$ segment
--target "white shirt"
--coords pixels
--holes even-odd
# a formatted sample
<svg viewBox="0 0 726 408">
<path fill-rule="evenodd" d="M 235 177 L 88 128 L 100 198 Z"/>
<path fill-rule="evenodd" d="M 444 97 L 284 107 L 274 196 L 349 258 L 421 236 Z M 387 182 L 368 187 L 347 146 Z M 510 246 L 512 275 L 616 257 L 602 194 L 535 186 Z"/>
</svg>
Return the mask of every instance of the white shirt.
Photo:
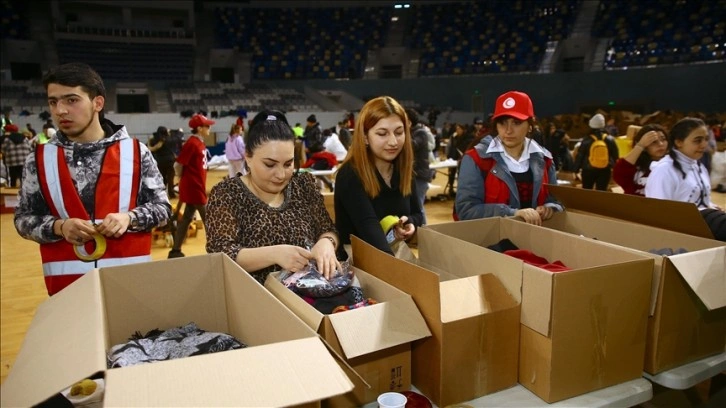
<svg viewBox="0 0 726 408">
<path fill-rule="evenodd" d="M 497 152 L 501 153 L 505 163 L 510 172 L 515 173 L 526 173 L 529 169 L 529 160 L 531 153 L 540 153 L 544 154 L 544 149 L 531 139 L 527 138 L 525 140 L 525 145 L 522 153 L 518 160 L 507 153 L 501 141 L 498 137 L 494 137 L 487 150 L 487 153 Z"/>
<path fill-rule="evenodd" d="M 325 141 L 323 144 L 325 150 L 335 155 L 338 162 L 342 162 L 345 158 L 348 152 L 340 141 L 338 135 L 333 132 Z"/>
<path fill-rule="evenodd" d="M 678 150 L 674 150 L 682 169 L 685 173 L 686 177 L 674 167 L 672 157 L 668 154 L 660 160 L 651 164 L 651 172 L 645 187 L 645 197 L 695 203 L 701 209 L 713 207 L 710 194 L 711 187 L 708 173 L 705 167 L 697 161 L 686 156 Z"/>
</svg>

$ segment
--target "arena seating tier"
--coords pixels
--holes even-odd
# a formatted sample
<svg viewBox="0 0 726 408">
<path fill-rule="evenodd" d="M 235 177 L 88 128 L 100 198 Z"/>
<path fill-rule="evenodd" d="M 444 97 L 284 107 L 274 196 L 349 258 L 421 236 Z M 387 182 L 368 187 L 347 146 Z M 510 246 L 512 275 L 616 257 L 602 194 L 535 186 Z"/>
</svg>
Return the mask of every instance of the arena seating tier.
<svg viewBox="0 0 726 408">
<path fill-rule="evenodd" d="M 593 36 L 603 38 L 612 38 L 612 44 L 604 63 L 604 67 L 610 69 L 620 69 L 639 66 L 652 66 L 685 63 L 700 63 L 726 60 L 726 37 L 724 33 L 726 26 L 726 0 L 709 1 L 655 0 L 645 2 L 619 1 L 602 1 L 592 31 Z"/>
</svg>

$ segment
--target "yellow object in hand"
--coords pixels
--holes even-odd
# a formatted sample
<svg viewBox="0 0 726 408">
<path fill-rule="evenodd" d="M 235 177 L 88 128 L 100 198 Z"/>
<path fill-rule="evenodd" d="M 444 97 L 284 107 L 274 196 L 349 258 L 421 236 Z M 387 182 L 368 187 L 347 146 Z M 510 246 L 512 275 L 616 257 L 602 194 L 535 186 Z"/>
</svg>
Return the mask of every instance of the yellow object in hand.
<svg viewBox="0 0 726 408">
<path fill-rule="evenodd" d="M 380 225 L 384 232 L 384 233 L 388 233 L 394 226 L 398 224 L 400 220 L 398 216 L 390 215 L 385 217 L 380 221 Z"/>
<path fill-rule="evenodd" d="M 70 394 L 72 396 L 87 396 L 92 395 L 95 391 L 97 387 L 97 383 L 90 379 L 85 379 L 76 383 L 71 387 Z"/>
<path fill-rule="evenodd" d="M 95 248 L 92 254 L 88 254 L 84 245 L 74 245 L 74 251 L 77 257 L 84 262 L 88 262 L 97 260 L 101 258 L 105 253 L 107 245 L 105 237 L 99 233 L 96 233 L 93 235 L 95 243 Z"/>
</svg>

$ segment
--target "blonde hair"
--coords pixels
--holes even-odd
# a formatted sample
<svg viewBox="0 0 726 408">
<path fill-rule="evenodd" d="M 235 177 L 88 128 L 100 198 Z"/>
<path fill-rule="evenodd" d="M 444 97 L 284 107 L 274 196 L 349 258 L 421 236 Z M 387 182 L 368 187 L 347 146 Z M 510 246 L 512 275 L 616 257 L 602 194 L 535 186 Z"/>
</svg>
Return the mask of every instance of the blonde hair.
<svg viewBox="0 0 726 408">
<path fill-rule="evenodd" d="M 393 115 L 400 117 L 403 123 L 405 136 L 402 150 L 394 160 L 393 164 L 398 171 L 400 176 L 399 187 L 403 196 L 408 196 L 412 193 L 413 171 L 413 151 L 410 132 L 410 122 L 403 107 L 394 99 L 388 96 L 382 96 L 370 100 L 363 107 L 356 122 L 349 151 L 343 165 L 350 165 L 359 177 L 366 192 L 371 198 L 375 198 L 380 194 L 381 186 L 376 175 L 375 156 L 366 143 L 367 134 L 380 120 Z"/>
</svg>

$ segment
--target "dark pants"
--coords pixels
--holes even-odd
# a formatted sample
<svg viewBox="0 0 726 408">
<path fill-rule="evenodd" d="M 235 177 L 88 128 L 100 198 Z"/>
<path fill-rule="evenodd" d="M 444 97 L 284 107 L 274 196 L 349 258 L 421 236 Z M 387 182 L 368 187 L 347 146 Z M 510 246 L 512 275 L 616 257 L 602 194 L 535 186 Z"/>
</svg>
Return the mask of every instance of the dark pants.
<svg viewBox="0 0 726 408">
<path fill-rule="evenodd" d="M 721 241 L 726 241 L 726 212 L 719 210 L 710 208 L 699 211 L 701 214 L 708 226 L 714 236 L 715 239 Z"/>
<path fill-rule="evenodd" d="M 15 187 L 22 183 L 22 179 L 23 165 L 17 166 L 8 166 L 8 174 L 10 182 L 10 187 Z"/>
<path fill-rule="evenodd" d="M 206 220 L 206 207 L 203 205 L 194 205 L 184 204 L 185 208 L 182 217 L 178 222 L 175 234 L 174 235 L 174 242 L 172 250 L 180 250 L 183 243 L 187 235 L 187 231 L 193 219 L 196 210 L 198 211 L 204 223 Z M 182 203 L 178 203 L 177 205 L 182 205 Z"/>
<path fill-rule="evenodd" d="M 448 181 L 447 185 L 448 189 L 448 194 L 451 196 L 455 196 L 455 194 L 454 183 L 455 183 L 458 170 L 458 167 L 453 167 L 448 169 Z"/>
<path fill-rule="evenodd" d="M 173 165 L 174 165 L 174 160 L 168 161 L 158 161 L 157 166 L 163 178 L 165 186 L 166 185 L 169 198 L 173 198 L 177 196 L 174 190 L 174 181 L 175 173 Z"/>
<path fill-rule="evenodd" d="M 597 190 L 606 191 L 608 187 L 611 177 L 611 168 L 606 168 L 604 169 L 582 169 L 582 188 L 587 189 L 592 189 L 594 185 Z"/>
</svg>

